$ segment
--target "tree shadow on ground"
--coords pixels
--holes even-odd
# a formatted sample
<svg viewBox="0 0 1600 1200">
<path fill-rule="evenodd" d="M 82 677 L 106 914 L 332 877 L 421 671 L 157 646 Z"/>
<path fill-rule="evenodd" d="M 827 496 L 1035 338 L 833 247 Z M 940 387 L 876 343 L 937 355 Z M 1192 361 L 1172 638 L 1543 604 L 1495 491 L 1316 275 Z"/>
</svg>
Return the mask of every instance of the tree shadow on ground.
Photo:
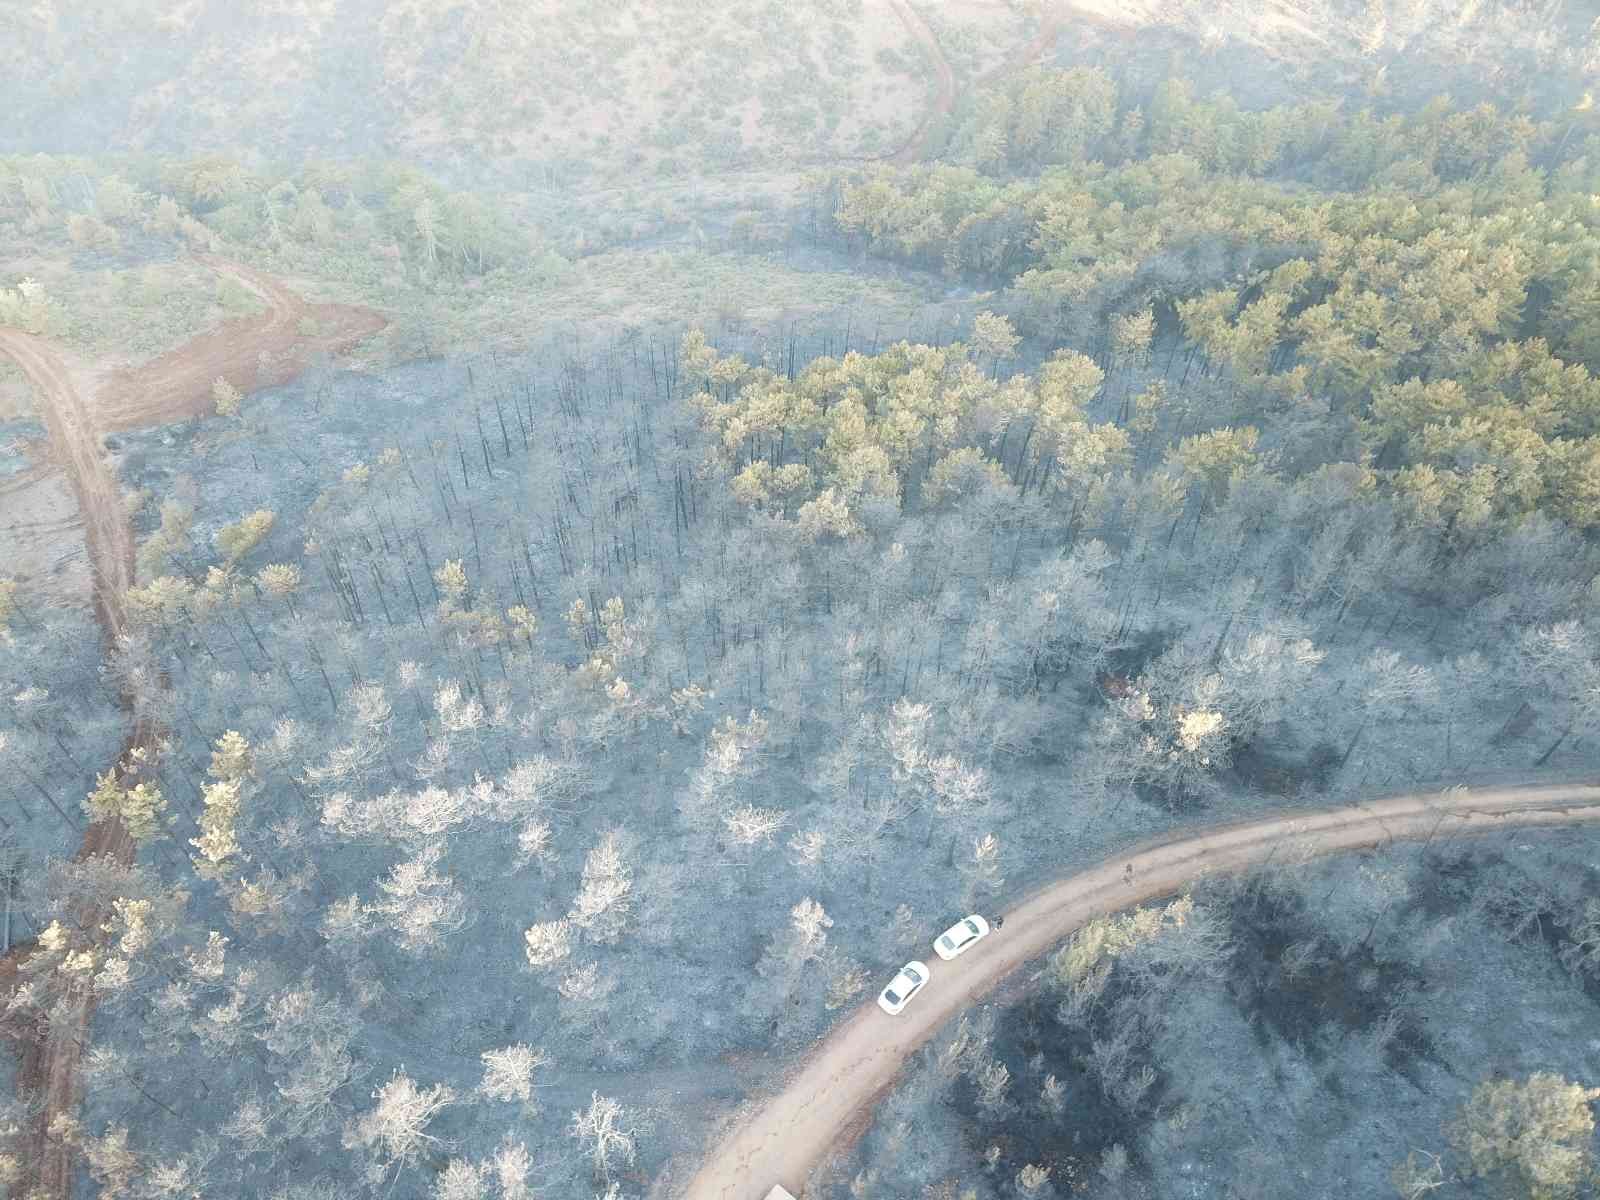
<svg viewBox="0 0 1600 1200">
<path fill-rule="evenodd" d="M 1425 857 L 1425 870 L 1419 872 L 1413 891 L 1413 908 L 1432 920 L 1469 911 L 1478 911 L 1509 940 L 1526 942 L 1538 939 L 1555 959 L 1575 940 L 1574 913 L 1560 904 L 1549 889 L 1498 849 L 1476 846 L 1448 846 Z M 1508 895 L 1520 895 L 1519 905 L 1479 903 L 1485 880 L 1494 878 L 1523 880 L 1524 888 L 1508 890 Z M 1590 1001 L 1600 1006 L 1600 976 L 1580 971 L 1572 973 Z M 1585 879 L 1582 892 L 1592 895 L 1600 894 L 1600 869 L 1583 863 L 1579 868 Z"/>
<path fill-rule="evenodd" d="M 1339 766 L 1340 752 L 1331 742 L 1318 742 L 1302 757 L 1292 757 L 1275 750 L 1281 739 L 1272 732 L 1232 748 L 1229 765 L 1219 778 L 1225 790 L 1243 790 L 1278 797 L 1291 797 L 1310 792 L 1325 792 Z M 1134 792 L 1144 803 L 1176 815 L 1198 812 L 1210 807 L 1211 797 L 1200 789 L 1186 790 L 1140 780 L 1134 783 Z"/>
<path fill-rule="evenodd" d="M 1115 972 L 1102 995 L 1097 1020 L 1087 1028 L 1066 1025 L 1055 1019 L 1056 999 L 1050 994 L 1030 996 L 1002 1010 L 997 1023 L 992 1057 L 1006 1065 L 1012 1076 L 1012 1110 L 995 1120 L 979 1109 L 977 1086 L 964 1075 L 949 1092 L 949 1102 L 962 1116 L 966 1140 L 978 1164 L 992 1145 L 1001 1153 L 992 1170 L 1004 1194 L 1021 1169 L 1030 1164 L 1048 1168 L 1056 1194 L 1069 1195 L 1092 1178 L 1106 1151 L 1116 1143 L 1128 1150 L 1130 1170 L 1141 1169 L 1136 1150 L 1146 1117 L 1162 1100 L 1167 1085 L 1160 1075 L 1141 1101 L 1138 1113 L 1129 1113 L 1108 1096 L 1090 1062 L 1093 1034 L 1122 998 Z M 1065 1086 L 1065 1107 L 1058 1117 L 1040 1105 L 1040 1091 L 1045 1077 L 1052 1075 Z"/>
<path fill-rule="evenodd" d="M 1305 790 L 1324 791 L 1337 768 L 1340 755 L 1337 747 L 1330 742 L 1318 742 L 1301 758 L 1284 755 L 1275 748 L 1278 744 L 1277 738 L 1258 738 L 1234 749 L 1229 775 L 1234 786 L 1275 796 L 1290 796 Z"/>
<path fill-rule="evenodd" d="M 1430 984 L 1414 965 L 1381 956 L 1368 941 L 1343 950 L 1323 938 L 1323 924 L 1310 913 L 1305 898 L 1253 883 L 1226 901 L 1226 915 L 1236 948 L 1226 989 L 1248 1022 L 1258 1044 L 1264 1048 L 1275 1038 L 1297 1048 L 1311 1063 L 1320 1065 L 1343 1038 L 1371 1032 L 1402 997 L 1426 993 Z M 1383 1050 L 1385 1065 L 1424 1091 L 1416 1067 L 1420 1059 L 1446 1065 L 1408 1004 L 1398 1006 L 1398 1024 Z M 1315 947 L 1315 955 L 1297 963 L 1298 947 Z"/>
</svg>

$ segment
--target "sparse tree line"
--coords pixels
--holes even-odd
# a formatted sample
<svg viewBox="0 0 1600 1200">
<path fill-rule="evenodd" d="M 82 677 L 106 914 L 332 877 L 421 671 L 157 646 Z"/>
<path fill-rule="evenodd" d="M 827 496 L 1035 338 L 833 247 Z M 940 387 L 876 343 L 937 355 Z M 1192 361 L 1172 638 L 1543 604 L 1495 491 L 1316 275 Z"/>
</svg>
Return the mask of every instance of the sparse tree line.
<svg viewBox="0 0 1600 1200">
<path fill-rule="evenodd" d="M 1049 168 L 1098 162 L 1117 165 L 1179 152 L 1192 155 L 1209 174 L 1298 177 L 1327 187 L 1358 188 L 1380 179 L 1415 187 L 1430 174 L 1451 183 L 1481 175 L 1512 154 L 1552 163 L 1573 138 L 1595 132 L 1585 116 L 1539 122 L 1520 112 L 1505 113 L 1488 101 L 1463 109 L 1440 95 L 1414 113 L 1384 112 L 1334 99 L 1321 99 L 1258 110 L 1245 110 L 1225 91 L 1202 99 L 1183 75 L 1169 75 L 1152 89 L 1147 106 L 1101 67 L 1054 68 L 1039 65 L 1014 74 L 1002 87 L 978 92 L 956 122 L 940 158 L 994 175 L 1037 174 Z"/>
<path fill-rule="evenodd" d="M 508 210 L 503 200 L 478 192 L 450 190 L 416 168 L 392 163 L 313 162 L 297 169 L 250 169 L 234 158 L 218 155 L 182 160 L 132 156 L 97 159 L 41 155 L 0 157 L 0 228 L 31 237 L 64 237 L 81 249 L 116 255 L 128 240 L 161 239 L 191 250 L 235 249 L 342 266 L 344 272 L 384 265 L 417 284 L 473 278 L 544 255 L 556 261 L 530 226 Z"/>
<path fill-rule="evenodd" d="M 51 603 L 15 577 L 0 576 L 0 694 L 5 712 L 0 719 L 0 769 L 5 775 L 0 789 L 0 904 L 6 908 L 3 939 L 6 950 L 40 931 L 36 915 L 17 900 L 21 873 L 47 853 L 65 849 L 84 827 L 80 801 L 106 763 L 114 759 L 125 732 L 115 689 L 104 678 L 92 613 Z"/>
</svg>

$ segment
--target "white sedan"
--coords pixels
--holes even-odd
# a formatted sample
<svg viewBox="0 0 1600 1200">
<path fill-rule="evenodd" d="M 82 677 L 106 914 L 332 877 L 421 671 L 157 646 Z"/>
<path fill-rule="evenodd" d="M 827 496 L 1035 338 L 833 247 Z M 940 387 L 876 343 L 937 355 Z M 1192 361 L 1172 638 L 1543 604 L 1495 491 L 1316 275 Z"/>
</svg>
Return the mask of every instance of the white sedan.
<svg viewBox="0 0 1600 1200">
<path fill-rule="evenodd" d="M 904 965 L 887 987 L 883 990 L 878 999 L 879 1007 L 891 1016 L 901 1012 L 909 1001 L 928 981 L 929 969 L 924 963 L 915 960 Z"/>
<path fill-rule="evenodd" d="M 990 927 L 982 916 L 974 914 L 965 918 L 943 933 L 935 942 L 935 950 L 940 957 L 947 961 L 955 958 L 990 932 Z"/>
</svg>

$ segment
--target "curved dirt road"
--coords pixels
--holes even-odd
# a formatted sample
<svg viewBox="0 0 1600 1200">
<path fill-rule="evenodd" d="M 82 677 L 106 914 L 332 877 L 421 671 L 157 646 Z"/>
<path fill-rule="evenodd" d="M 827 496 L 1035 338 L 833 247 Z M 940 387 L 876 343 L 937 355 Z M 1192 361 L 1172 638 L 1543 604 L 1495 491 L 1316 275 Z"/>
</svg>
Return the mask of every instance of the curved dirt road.
<svg viewBox="0 0 1600 1200">
<path fill-rule="evenodd" d="M 1385 843 L 1487 832 L 1510 827 L 1600 822 L 1600 785 L 1559 785 L 1403 795 L 1329 811 L 1285 815 L 1206 830 L 1163 843 L 1148 843 L 1038 891 L 1005 915 L 1005 926 L 952 963 L 934 962 L 931 984 L 898 1018 L 883 1014 L 870 999 L 833 1031 L 793 1071 L 785 1088 L 739 1116 L 683 1188 L 657 1188 L 695 1200 L 760 1200 L 775 1182 L 799 1195 L 811 1170 L 848 1141 L 853 1123 L 893 1082 L 907 1056 L 1014 969 L 1039 956 L 1094 917 L 1172 893 L 1206 873 L 1233 871 L 1263 862 L 1276 852 L 1324 854 Z"/>
<path fill-rule="evenodd" d="M 925 113 L 916 130 L 902 148 L 892 156 L 892 162 L 902 165 L 917 161 L 921 157 L 935 120 L 949 113 L 953 105 L 955 93 L 953 72 L 936 38 L 919 13 L 905 0 L 890 0 L 891 5 L 911 35 L 922 45 L 935 71 L 937 92 L 935 100 Z"/>
<path fill-rule="evenodd" d="M 920 14 L 905 0 L 889 0 L 910 34 L 923 46 L 933 64 L 936 86 L 935 98 L 914 132 L 898 150 L 886 155 L 868 156 L 868 160 L 890 161 L 897 165 L 906 165 L 919 161 L 924 155 L 936 121 L 949 115 L 955 103 L 955 76 L 937 39 Z M 1056 42 L 1066 26 L 1068 11 L 1052 10 L 1042 15 L 1040 28 L 1029 41 L 1017 47 L 999 63 L 973 80 L 970 86 L 975 91 L 989 87 L 1028 67 Z M 1123 37 L 1133 36 L 1138 27 L 1107 18 L 1093 11 L 1073 8 L 1069 12 L 1083 24 L 1107 29 Z"/>
</svg>

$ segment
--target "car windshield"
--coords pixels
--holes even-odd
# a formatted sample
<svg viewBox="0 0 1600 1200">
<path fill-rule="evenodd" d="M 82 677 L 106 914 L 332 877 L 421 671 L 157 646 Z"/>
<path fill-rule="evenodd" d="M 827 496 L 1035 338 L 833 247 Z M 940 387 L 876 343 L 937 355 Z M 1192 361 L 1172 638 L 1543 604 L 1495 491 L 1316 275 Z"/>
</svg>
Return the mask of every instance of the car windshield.
<svg viewBox="0 0 1600 1200">
<path fill-rule="evenodd" d="M 884 996 L 890 1004 L 899 1004 L 901 998 L 891 989 L 885 991 Z"/>
<path fill-rule="evenodd" d="M 946 949 L 953 948 L 954 944 L 952 940 L 948 934 L 942 936 L 940 940 Z"/>
<path fill-rule="evenodd" d="M 908 966 L 903 970 L 903 974 L 914 983 L 921 982 L 921 975 L 913 968 Z"/>
<path fill-rule="evenodd" d="M 980 932 L 978 927 L 975 922 L 968 918 L 964 923 L 967 928 L 973 936 L 977 936 Z"/>
</svg>

